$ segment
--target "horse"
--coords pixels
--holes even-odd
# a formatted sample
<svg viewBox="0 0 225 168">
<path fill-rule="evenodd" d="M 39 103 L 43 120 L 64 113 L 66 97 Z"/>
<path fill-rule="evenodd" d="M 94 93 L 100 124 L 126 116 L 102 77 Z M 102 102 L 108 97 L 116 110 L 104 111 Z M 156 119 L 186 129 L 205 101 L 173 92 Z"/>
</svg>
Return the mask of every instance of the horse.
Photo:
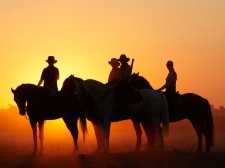
<svg viewBox="0 0 225 168">
<path fill-rule="evenodd" d="M 177 92 L 177 95 L 172 99 L 173 103 L 170 104 L 171 101 L 168 102 L 171 109 L 169 107 L 169 121 L 171 122 L 175 122 L 180 121 L 184 119 L 188 119 L 191 123 L 195 130 L 198 138 L 198 142 L 197 151 L 202 152 L 203 148 L 202 146 L 203 136 L 205 137 L 205 144 L 206 146 L 205 151 L 208 152 L 210 151 L 210 148 L 214 146 L 214 126 L 212 114 L 210 106 L 208 100 L 196 94 L 192 93 L 178 94 Z M 138 89 L 148 89 L 146 88 L 153 90 L 152 86 L 150 84 L 144 77 L 140 76 L 139 77 L 139 73 L 133 73 L 131 78 L 133 86 Z M 138 121 L 135 123 L 135 127 L 140 131 L 141 130 L 140 125 Z M 141 136 L 139 132 L 137 135 L 140 140 Z"/>
<path fill-rule="evenodd" d="M 148 89 L 144 89 L 139 91 L 141 93 L 142 99 L 141 101 L 130 104 L 127 105 L 127 112 L 120 111 L 119 104 L 115 98 L 115 94 L 110 87 L 98 81 L 92 79 L 84 80 L 77 78 L 71 75 L 68 79 L 68 83 L 73 83 L 76 88 L 76 92 L 78 96 L 79 100 L 83 105 L 86 115 L 87 119 L 91 121 L 94 127 L 95 132 L 97 141 L 97 151 L 109 152 L 109 145 L 110 127 L 112 122 L 128 119 L 134 119 L 143 122 L 145 127 L 144 126 L 148 140 L 148 147 L 155 149 L 156 139 L 155 134 L 157 134 L 159 139 L 159 145 L 163 143 L 162 136 L 162 130 L 160 124 L 162 121 L 163 131 L 168 134 L 169 128 L 168 107 L 165 95 Z M 125 118 L 121 118 L 121 114 L 125 115 Z"/>
<path fill-rule="evenodd" d="M 34 156 L 39 155 L 43 155 L 44 151 L 44 147 L 43 143 L 44 137 L 44 126 L 45 120 L 52 120 L 62 118 L 70 132 L 73 138 L 74 146 L 72 153 L 76 153 L 78 150 L 78 146 L 77 142 L 78 138 L 78 130 L 77 126 L 78 118 L 80 121 L 81 128 L 83 135 L 83 140 L 85 140 L 85 134 L 87 130 L 86 121 L 85 115 L 81 114 L 80 105 L 77 98 L 75 94 L 64 91 L 58 91 L 54 98 L 50 91 L 43 88 L 35 85 L 27 83 L 29 84 L 23 84 L 17 87 L 15 90 L 11 88 L 11 90 L 14 95 L 14 100 L 16 103 L 19 110 L 19 114 L 23 116 L 27 114 L 30 124 L 32 128 L 33 138 L 33 151 L 31 155 Z M 37 138 L 37 123 L 39 126 L 39 130 L 40 150 L 38 155 Z"/>
</svg>

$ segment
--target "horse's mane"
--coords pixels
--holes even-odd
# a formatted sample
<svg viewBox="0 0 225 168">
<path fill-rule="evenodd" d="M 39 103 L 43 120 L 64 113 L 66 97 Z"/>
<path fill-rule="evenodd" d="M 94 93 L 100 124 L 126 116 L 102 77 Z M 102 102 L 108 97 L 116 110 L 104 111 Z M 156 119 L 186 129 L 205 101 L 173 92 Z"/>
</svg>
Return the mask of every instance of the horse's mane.
<svg viewBox="0 0 225 168">
<path fill-rule="evenodd" d="M 74 84 L 74 80 L 78 81 L 80 83 L 84 82 L 83 81 L 83 79 L 73 76 L 75 75 L 70 75 L 69 77 L 64 80 L 61 90 L 61 91 L 65 92 L 63 91 L 70 92 L 74 92 L 75 89 Z"/>
<path fill-rule="evenodd" d="M 138 89 L 142 89 L 146 88 L 154 90 L 152 86 L 150 84 L 144 77 L 139 75 L 139 73 L 133 73 L 131 76 L 132 83 L 134 87 Z"/>
<path fill-rule="evenodd" d="M 63 85 L 61 91 L 70 91 L 70 92 L 74 90 L 75 88 L 74 81 L 78 82 L 79 83 L 88 90 L 91 90 L 92 93 L 96 93 L 99 94 L 107 92 L 110 88 L 110 87 L 106 85 L 99 81 L 92 79 L 83 80 L 83 79 L 73 76 L 75 75 L 70 75 L 68 78 L 67 77 L 63 83 Z"/>
<path fill-rule="evenodd" d="M 47 93 L 47 90 L 42 87 L 37 87 L 39 86 L 29 83 L 25 83 L 27 84 L 22 84 L 16 88 L 17 95 L 18 94 L 24 97 L 26 97 L 32 95 L 36 97 L 39 96 L 43 96 L 44 94 L 44 97 Z"/>
<path fill-rule="evenodd" d="M 27 84 L 22 84 L 17 87 L 16 90 L 19 91 L 23 90 L 24 88 L 30 90 L 40 88 L 42 88 L 30 83 L 25 83 Z"/>
</svg>

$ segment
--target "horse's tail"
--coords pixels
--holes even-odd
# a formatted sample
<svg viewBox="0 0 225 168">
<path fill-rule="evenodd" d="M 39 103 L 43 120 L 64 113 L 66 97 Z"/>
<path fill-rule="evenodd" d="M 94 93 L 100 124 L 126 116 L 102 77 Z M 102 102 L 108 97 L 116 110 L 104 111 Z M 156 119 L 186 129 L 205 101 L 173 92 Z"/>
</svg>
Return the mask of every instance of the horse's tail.
<svg viewBox="0 0 225 168">
<path fill-rule="evenodd" d="M 82 111 L 80 112 L 79 121 L 83 136 L 83 141 L 85 142 L 86 135 L 87 131 L 87 127 L 86 116 L 84 112 L 85 111 Z"/>
<path fill-rule="evenodd" d="M 165 136 L 168 136 L 169 134 L 169 112 L 167 100 L 165 95 L 163 94 L 165 93 L 160 92 L 161 98 L 162 96 L 163 103 L 161 113 L 161 119 L 163 128 L 163 132 Z"/>
<path fill-rule="evenodd" d="M 206 102 L 206 112 L 207 112 L 205 117 L 206 123 L 206 130 L 205 130 L 208 137 L 210 141 L 210 146 L 213 147 L 214 145 L 214 124 L 212 114 L 211 108 L 209 103 L 207 99 Z"/>
</svg>

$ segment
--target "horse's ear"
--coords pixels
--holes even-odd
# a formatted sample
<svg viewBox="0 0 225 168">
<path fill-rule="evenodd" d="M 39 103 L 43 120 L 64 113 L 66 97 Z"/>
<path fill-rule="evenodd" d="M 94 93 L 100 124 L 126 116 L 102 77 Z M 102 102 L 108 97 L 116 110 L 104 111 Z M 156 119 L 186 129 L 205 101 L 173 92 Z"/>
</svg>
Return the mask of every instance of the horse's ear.
<svg viewBox="0 0 225 168">
<path fill-rule="evenodd" d="M 15 93 L 15 90 L 11 88 L 12 93 Z"/>
<path fill-rule="evenodd" d="M 139 72 L 136 74 L 139 75 Z"/>
</svg>

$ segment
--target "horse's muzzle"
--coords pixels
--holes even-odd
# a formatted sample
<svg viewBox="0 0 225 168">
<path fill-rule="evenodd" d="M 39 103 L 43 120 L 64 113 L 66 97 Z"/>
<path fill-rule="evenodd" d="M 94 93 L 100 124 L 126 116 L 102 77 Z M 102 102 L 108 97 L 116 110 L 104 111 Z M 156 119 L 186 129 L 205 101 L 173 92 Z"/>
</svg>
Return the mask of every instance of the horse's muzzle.
<svg viewBox="0 0 225 168">
<path fill-rule="evenodd" d="M 26 107 L 24 106 L 19 106 L 19 114 L 23 116 L 25 115 L 26 111 Z"/>
</svg>

